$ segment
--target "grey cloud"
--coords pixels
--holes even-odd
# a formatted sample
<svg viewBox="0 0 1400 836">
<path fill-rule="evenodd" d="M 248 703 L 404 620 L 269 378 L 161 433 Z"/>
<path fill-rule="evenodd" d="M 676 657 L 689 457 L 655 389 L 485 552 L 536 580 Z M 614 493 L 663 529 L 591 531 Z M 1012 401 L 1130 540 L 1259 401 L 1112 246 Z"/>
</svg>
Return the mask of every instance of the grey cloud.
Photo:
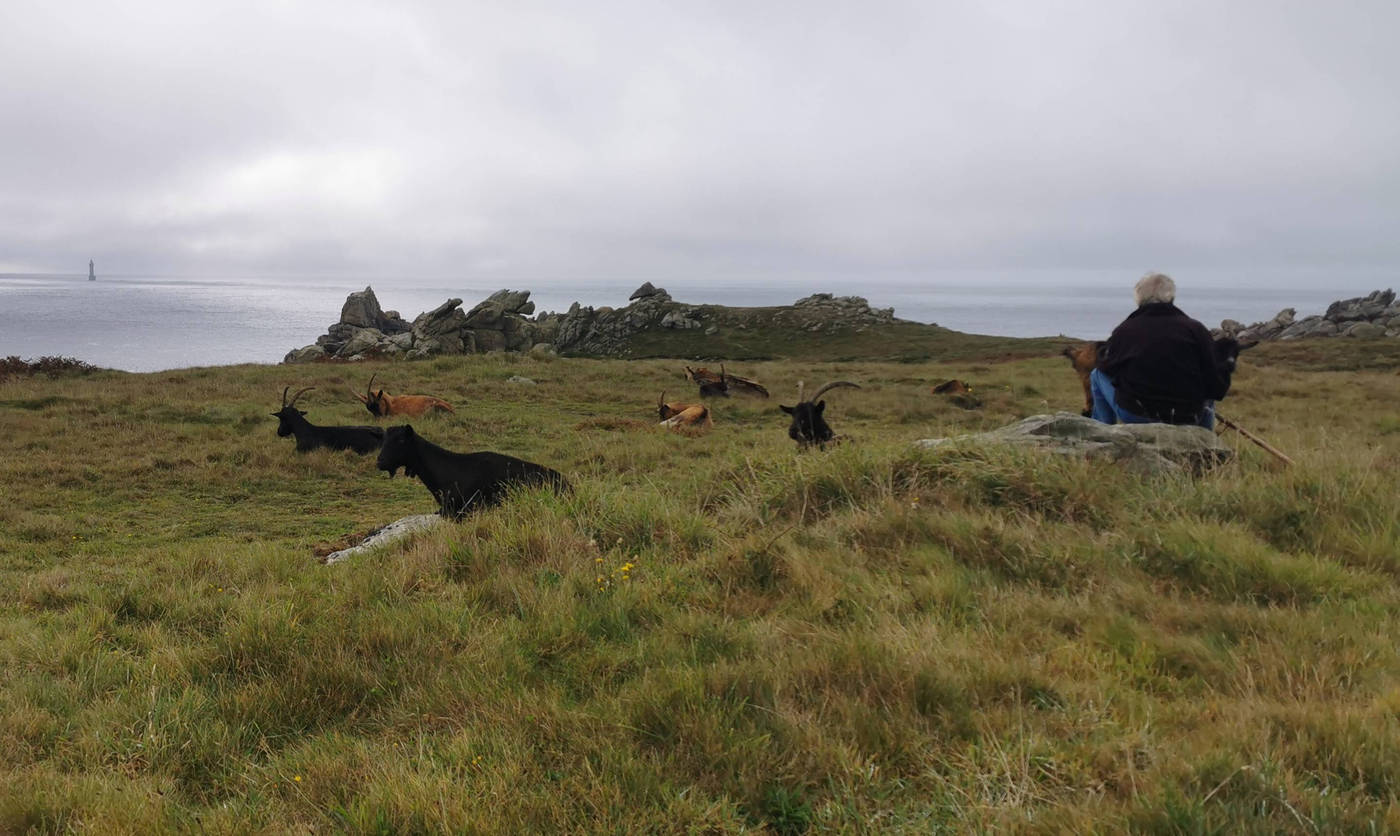
<svg viewBox="0 0 1400 836">
<path fill-rule="evenodd" d="M 429 275 L 522 278 L 793 275 L 808 271 L 915 271 L 954 267 L 1400 262 L 1399 61 L 1385 39 L 1400 23 L 1396 4 L 1217 3 L 753 4 L 170 3 L 43 3 L 8 8 L 0 44 L 0 183 L 0 269 L 66 270 L 94 253 L 122 272 Z"/>
</svg>

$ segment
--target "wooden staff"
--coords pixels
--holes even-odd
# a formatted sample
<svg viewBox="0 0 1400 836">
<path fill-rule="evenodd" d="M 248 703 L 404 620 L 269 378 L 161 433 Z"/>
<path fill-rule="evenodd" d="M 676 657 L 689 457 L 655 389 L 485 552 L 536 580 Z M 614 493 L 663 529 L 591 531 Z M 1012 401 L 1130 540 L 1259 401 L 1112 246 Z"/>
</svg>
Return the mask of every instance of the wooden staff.
<svg viewBox="0 0 1400 836">
<path fill-rule="evenodd" d="M 1290 465 L 1294 464 L 1293 460 L 1261 438 L 1240 426 L 1216 411 L 1215 418 L 1225 426 L 1235 430 L 1283 462 Z"/>
</svg>

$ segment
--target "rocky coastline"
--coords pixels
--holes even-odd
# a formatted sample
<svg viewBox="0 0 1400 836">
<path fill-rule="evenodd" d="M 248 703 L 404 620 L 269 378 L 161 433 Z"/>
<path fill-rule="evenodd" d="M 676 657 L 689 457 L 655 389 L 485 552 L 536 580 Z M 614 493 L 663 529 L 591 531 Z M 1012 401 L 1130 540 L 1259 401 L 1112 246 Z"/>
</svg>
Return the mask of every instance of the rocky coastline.
<svg viewBox="0 0 1400 836">
<path fill-rule="evenodd" d="M 348 295 L 338 320 L 312 344 L 290 351 L 282 362 L 355 361 L 373 358 L 415 359 L 447 355 L 482 354 L 498 351 L 528 353 L 539 358 L 557 355 L 631 357 L 637 336 L 645 334 L 688 333 L 702 339 L 718 333 L 836 334 L 863 331 L 897 323 L 912 325 L 894 317 L 893 308 L 872 308 L 863 297 L 817 293 L 784 306 L 749 308 L 679 303 L 664 290 L 647 282 L 632 293 L 626 307 L 588 307 L 576 302 L 565 312 L 536 312 L 528 290 L 501 289 L 465 311 L 460 298 L 452 298 L 408 322 L 395 310 L 383 310 L 371 286 Z M 1320 337 L 1393 338 L 1400 336 L 1400 305 L 1393 290 L 1377 290 L 1367 295 L 1333 302 L 1324 313 L 1298 318 L 1295 308 L 1286 308 L 1271 319 L 1247 325 L 1228 318 L 1212 333 L 1248 341 L 1291 340 Z"/>
<path fill-rule="evenodd" d="M 1247 342 L 1325 337 L 1347 337 L 1363 339 L 1394 338 L 1400 335 L 1400 306 L 1392 289 L 1374 291 L 1366 296 L 1336 301 L 1331 304 L 1324 313 L 1298 318 L 1295 308 L 1285 308 L 1271 319 L 1247 325 L 1231 319 L 1223 320 L 1219 328 L 1213 332 L 1218 336 L 1228 336 Z"/>
<path fill-rule="evenodd" d="M 383 310 L 371 286 L 348 295 L 339 319 L 312 344 L 288 352 L 283 363 L 401 357 L 411 359 L 439 356 L 511 351 L 541 356 L 628 356 L 632 338 L 648 330 L 714 334 L 720 329 L 780 328 L 810 332 L 858 330 L 896 322 L 892 308 L 872 309 L 865 298 L 819 293 L 776 308 L 738 308 L 678 303 L 663 289 L 646 282 L 630 295 L 628 305 L 619 308 L 573 305 L 564 313 L 546 312 L 537 314 L 528 290 L 501 289 L 465 312 L 460 298 L 453 298 L 408 322 L 394 310 Z"/>
</svg>

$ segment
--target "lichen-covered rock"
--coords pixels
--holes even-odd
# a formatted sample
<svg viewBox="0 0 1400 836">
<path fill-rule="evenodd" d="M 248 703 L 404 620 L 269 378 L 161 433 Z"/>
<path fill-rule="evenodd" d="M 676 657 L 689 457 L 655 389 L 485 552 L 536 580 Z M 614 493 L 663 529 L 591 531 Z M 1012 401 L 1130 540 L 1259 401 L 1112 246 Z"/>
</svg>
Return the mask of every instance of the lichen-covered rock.
<svg viewBox="0 0 1400 836">
<path fill-rule="evenodd" d="M 1364 321 L 1362 322 L 1357 322 L 1349 327 L 1344 331 L 1345 336 L 1361 339 L 1372 339 L 1384 337 L 1386 328 L 1382 325 Z"/>
<path fill-rule="evenodd" d="M 669 301 L 670 295 L 663 289 L 655 287 L 650 281 L 646 281 L 629 296 L 629 301 L 635 301 L 641 299 L 660 296 Z"/>
<path fill-rule="evenodd" d="M 413 535 L 444 523 L 443 519 L 438 513 L 409 516 L 398 520 L 370 533 L 358 545 L 328 554 L 323 561 L 326 565 L 333 564 L 407 538 Z"/>
<path fill-rule="evenodd" d="M 350 293 L 342 307 L 339 322 L 361 328 L 378 328 L 384 314 L 371 286 L 367 286 L 365 290 Z"/>
<path fill-rule="evenodd" d="M 476 340 L 476 352 L 481 353 L 493 351 L 504 351 L 507 347 L 506 336 L 500 331 L 484 329 L 473 332 Z"/>
<path fill-rule="evenodd" d="M 501 289 L 492 294 L 486 301 L 499 304 L 503 312 L 522 316 L 532 314 L 535 308 L 534 303 L 529 300 L 530 290 L 517 291 L 506 289 Z"/>
<path fill-rule="evenodd" d="M 674 329 L 694 329 L 702 327 L 702 323 L 693 317 L 693 312 L 685 310 L 674 310 L 666 313 L 660 321 L 660 327 Z"/>
<path fill-rule="evenodd" d="M 1031 416 L 1016 423 L 991 432 L 949 438 L 927 439 L 915 443 L 920 446 L 937 447 L 952 443 L 988 443 L 1032 446 L 1051 453 L 1106 460 L 1146 473 L 1198 472 L 1233 458 L 1233 451 L 1212 432 L 1201 427 L 1160 424 L 1128 424 L 1108 425 L 1076 414 L 1061 412 L 1053 414 Z"/>
<path fill-rule="evenodd" d="M 506 312 L 504 307 L 500 302 L 487 299 L 473 307 L 466 315 L 465 323 L 468 328 L 498 328 Z"/>
<path fill-rule="evenodd" d="M 314 344 L 297 349 L 294 349 L 285 356 L 282 362 L 287 364 L 302 363 L 307 363 L 325 359 L 329 356 L 321 346 Z"/>
<path fill-rule="evenodd" d="M 334 354 L 338 357 L 345 358 L 374 352 L 384 334 L 375 328 L 359 328 L 352 335 Z"/>
</svg>

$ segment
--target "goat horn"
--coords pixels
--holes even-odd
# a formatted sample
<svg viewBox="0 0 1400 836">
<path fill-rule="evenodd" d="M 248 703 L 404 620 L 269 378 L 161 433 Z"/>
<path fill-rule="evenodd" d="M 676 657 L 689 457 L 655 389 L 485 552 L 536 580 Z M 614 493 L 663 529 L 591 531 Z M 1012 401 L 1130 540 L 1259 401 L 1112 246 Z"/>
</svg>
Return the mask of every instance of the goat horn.
<svg viewBox="0 0 1400 836">
<path fill-rule="evenodd" d="M 722 362 L 721 367 L 721 383 L 725 382 L 727 377 L 725 369 L 725 366 Z"/>
<path fill-rule="evenodd" d="M 862 387 L 852 382 L 846 381 L 834 381 L 824 385 L 811 396 L 810 400 L 814 402 L 820 398 L 822 394 L 832 389 L 839 388 L 853 388 L 858 389 Z"/>
<path fill-rule="evenodd" d="M 663 406 L 664 404 L 664 389 L 660 395 L 658 399 L 658 407 Z"/>
<path fill-rule="evenodd" d="M 286 397 L 290 387 L 288 386 L 284 388 L 282 395 L 282 401 L 281 406 L 286 408 L 287 404 Z"/>
<path fill-rule="evenodd" d="M 805 401 L 804 396 L 805 385 L 804 381 L 800 380 L 798 384 L 798 389 L 797 400 L 799 404 Z"/>
<path fill-rule="evenodd" d="M 285 404 L 288 406 L 294 406 L 298 398 L 307 391 L 310 391 L 317 387 L 306 387 L 294 394 L 289 404 Z"/>
<path fill-rule="evenodd" d="M 372 389 L 372 385 L 377 373 L 373 373 L 367 385 L 366 394 L 372 398 L 373 396 Z"/>
</svg>

